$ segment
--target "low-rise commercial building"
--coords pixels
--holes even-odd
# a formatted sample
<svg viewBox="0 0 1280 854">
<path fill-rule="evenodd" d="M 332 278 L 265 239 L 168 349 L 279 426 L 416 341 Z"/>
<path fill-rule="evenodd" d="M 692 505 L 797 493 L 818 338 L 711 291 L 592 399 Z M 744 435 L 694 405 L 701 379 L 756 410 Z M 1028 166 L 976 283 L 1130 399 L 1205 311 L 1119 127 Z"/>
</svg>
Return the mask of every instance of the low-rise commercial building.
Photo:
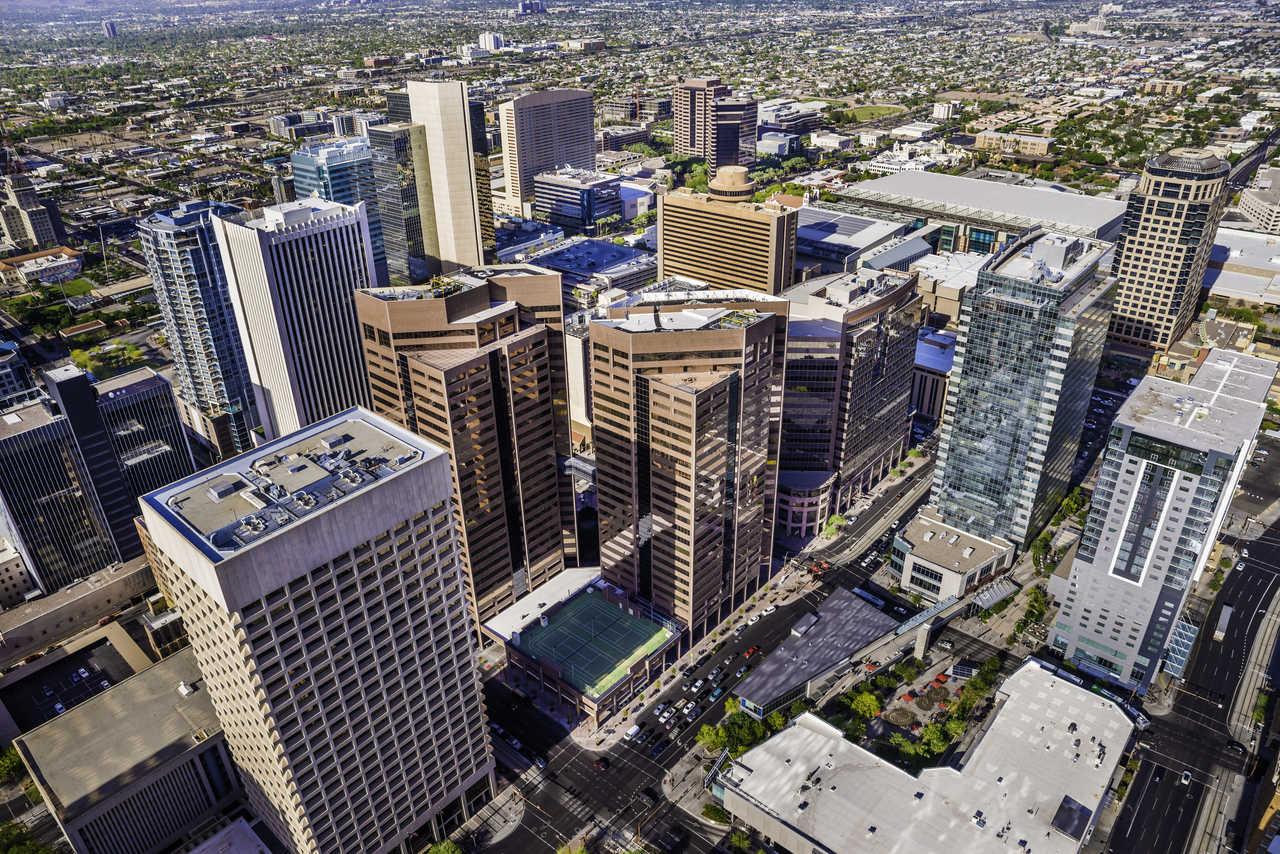
<svg viewBox="0 0 1280 854">
<path fill-rule="evenodd" d="M 24 292 L 34 285 L 55 285 L 72 280 L 80 274 L 83 265 L 82 252 L 66 247 L 56 247 L 35 252 L 12 256 L 0 260 L 0 293 L 7 296 Z"/>
<path fill-rule="evenodd" d="M 953 596 L 959 598 L 985 584 L 1012 565 L 1015 545 L 999 536 L 985 539 L 943 521 L 935 507 L 925 507 L 895 535 L 890 563 L 899 576 L 899 584 L 905 591 L 919 595 L 928 601 L 942 601 Z"/>
<path fill-rule="evenodd" d="M 915 776 L 843 738 L 840 729 L 807 712 L 790 726 L 728 765 L 712 784 L 728 811 L 778 847 L 792 852 L 882 854 L 908 850 L 922 854 L 997 854 L 1024 849 L 1040 854 L 1075 854 L 1086 844 L 1106 799 L 1110 782 L 1135 726 L 1117 705 L 1027 662 L 1000 687 L 993 721 L 956 765 L 925 769 Z"/>
<path fill-rule="evenodd" d="M 533 182 L 534 210 L 540 217 L 563 228 L 594 235 L 600 222 L 611 217 L 621 221 L 622 211 L 619 175 L 567 167 L 536 175 Z"/>
<path fill-rule="evenodd" d="M 1280 305 L 1280 237 L 1234 228 L 1219 227 L 1206 267 L 1203 283 L 1215 303 L 1242 301 L 1260 307 L 1268 308 Z"/>
<path fill-rule="evenodd" d="M 1118 234 L 1126 205 L 1120 201 L 1037 187 L 1028 187 L 938 173 L 909 171 L 851 185 L 838 192 L 844 200 L 861 206 L 876 215 L 905 216 L 925 224 L 935 222 L 945 224 L 937 248 L 941 252 L 992 252 L 997 244 L 1007 242 L 1029 228 L 1040 226 L 1073 236 L 1113 241 Z"/>
<path fill-rule="evenodd" d="M 199 823 L 213 817 L 241 795 L 241 784 L 223 737 L 222 729 L 192 651 L 187 649 L 161 661 L 15 740 L 15 745 L 57 823 L 78 854 L 152 854 L 163 850 Z"/>
<path fill-rule="evenodd" d="M 734 690 L 744 711 L 759 720 L 777 709 L 784 708 L 795 700 L 820 695 L 822 687 L 838 674 L 845 672 L 856 663 L 861 651 L 895 629 L 899 622 L 844 588 L 837 588 L 816 611 L 803 614 L 791 627 L 789 635 Z"/>
<path fill-rule="evenodd" d="M 1280 166 L 1259 170 L 1250 188 L 1242 192 L 1238 209 L 1262 232 L 1274 235 L 1280 235 Z"/>
<path fill-rule="evenodd" d="M 587 719 L 595 726 L 626 706 L 662 672 L 667 651 L 680 640 L 682 626 L 638 607 L 623 590 L 601 580 L 598 568 L 571 568 L 532 591 L 484 623 L 484 632 L 504 643 L 508 662 L 502 677 L 560 719 L 574 722 Z"/>
<path fill-rule="evenodd" d="M 796 247 L 796 263 L 802 274 L 850 272 L 856 269 L 863 254 L 878 247 L 903 234 L 908 229 L 905 223 L 877 219 L 815 206 L 805 205 L 797 208 Z"/>
<path fill-rule="evenodd" d="M 1055 144 L 1054 137 L 990 130 L 985 130 L 976 134 L 975 147 L 979 150 L 1011 155 L 1031 157 L 1047 157 Z"/>
</svg>

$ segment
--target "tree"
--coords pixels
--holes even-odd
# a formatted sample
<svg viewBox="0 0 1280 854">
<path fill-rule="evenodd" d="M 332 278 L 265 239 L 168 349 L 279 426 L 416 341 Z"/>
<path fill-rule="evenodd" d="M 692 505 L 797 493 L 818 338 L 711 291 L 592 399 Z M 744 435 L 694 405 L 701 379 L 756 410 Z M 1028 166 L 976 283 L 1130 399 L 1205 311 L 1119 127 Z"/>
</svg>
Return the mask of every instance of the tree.
<svg viewBox="0 0 1280 854">
<path fill-rule="evenodd" d="M 730 847 L 734 850 L 744 852 L 749 851 L 751 844 L 751 840 L 749 834 L 740 829 L 736 829 L 729 834 L 728 840 Z"/>
<path fill-rule="evenodd" d="M 28 828 L 21 824 L 14 822 L 6 822 L 0 825 L 0 851 L 4 854 L 53 854 L 53 850 L 37 841 Z"/>
<path fill-rule="evenodd" d="M 920 744 L 924 751 L 931 755 L 936 755 L 942 753 L 950 742 L 941 725 L 936 723 L 929 723 L 922 728 L 920 734 Z"/>
<path fill-rule="evenodd" d="M 869 719 L 878 715 L 882 709 L 879 699 L 872 692 L 863 690 L 847 698 L 847 703 L 851 711 L 856 715 L 864 719 Z"/>
<path fill-rule="evenodd" d="M 25 768 L 16 749 L 12 745 L 0 753 L 0 782 L 13 783 L 25 776 Z"/>
<path fill-rule="evenodd" d="M 731 696 L 725 699 L 724 707 L 725 707 L 725 716 L 731 716 L 739 713 L 741 709 L 739 700 L 737 697 Z"/>
<path fill-rule="evenodd" d="M 780 731 L 786 726 L 787 720 L 780 710 L 775 710 L 766 717 L 765 722 L 770 731 L 775 733 Z"/>
<path fill-rule="evenodd" d="M 434 844 L 427 849 L 427 854 L 464 854 L 463 850 L 458 844 L 451 840 L 445 840 Z"/>
<path fill-rule="evenodd" d="M 696 737 L 697 743 L 710 753 L 717 754 L 724 750 L 727 745 L 727 736 L 722 726 L 703 724 Z"/>
</svg>

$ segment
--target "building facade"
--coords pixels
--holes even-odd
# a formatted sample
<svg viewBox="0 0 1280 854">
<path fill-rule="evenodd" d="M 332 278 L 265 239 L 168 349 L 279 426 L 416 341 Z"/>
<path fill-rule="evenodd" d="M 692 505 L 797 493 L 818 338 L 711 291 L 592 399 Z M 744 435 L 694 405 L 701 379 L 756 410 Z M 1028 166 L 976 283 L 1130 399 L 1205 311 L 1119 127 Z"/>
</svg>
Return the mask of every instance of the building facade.
<svg viewBox="0 0 1280 854">
<path fill-rule="evenodd" d="M 355 290 L 371 286 L 375 277 L 364 204 L 349 206 L 310 197 L 293 203 L 263 208 L 258 212 L 213 217 L 215 230 L 262 427 L 268 439 L 290 433 L 351 406 L 368 404 L 368 392 L 352 300 Z"/>
<path fill-rule="evenodd" d="M 1172 643 L 1181 623 L 1195 634 L 1209 629 L 1181 619 L 1188 592 L 1202 574 L 1236 488 L 1251 455 L 1277 368 L 1276 363 L 1226 350 L 1213 350 L 1188 385 L 1148 375 L 1121 407 L 1114 422 L 1083 535 L 1068 577 L 1052 590 L 1061 606 L 1052 634 L 1052 645 L 1084 670 L 1143 694 L 1161 668 L 1180 677 L 1190 644 L 1179 650 Z"/>
<path fill-rule="evenodd" d="M 1239 203 L 1239 210 L 1263 233 L 1280 236 L 1280 167 L 1260 168 L 1249 189 L 1242 192 Z"/>
<path fill-rule="evenodd" d="M 541 270 L 524 277 L 515 268 L 501 280 L 511 281 L 511 294 L 496 294 L 487 281 L 440 280 L 420 286 L 362 291 L 356 296 L 374 410 L 448 451 L 461 558 L 467 575 L 468 599 L 477 627 L 529 591 L 562 572 L 567 551 L 560 504 L 567 500 L 573 513 L 571 483 L 562 484 L 557 462 L 557 434 L 566 427 L 554 398 L 553 345 L 560 331 L 529 316 L 527 306 L 544 302 L 559 289 L 558 277 Z"/>
<path fill-rule="evenodd" d="M 749 166 L 755 164 L 757 105 L 753 99 L 734 95 L 729 87 L 716 78 L 684 78 L 674 87 L 672 99 L 674 142 L 673 149 L 675 154 L 702 158 L 706 161 L 709 173 L 713 175 L 722 167 L 730 165 Z"/>
<path fill-rule="evenodd" d="M 540 218 L 565 228 L 593 235 L 599 222 L 611 217 L 621 220 L 622 205 L 619 175 L 568 168 L 563 168 L 550 172 L 539 173 L 534 180 L 534 211 Z"/>
<path fill-rule="evenodd" d="M 713 287 L 732 289 L 747 288 L 771 295 L 781 294 L 793 281 L 796 250 L 798 212 L 772 200 L 759 204 L 752 202 L 755 186 L 742 166 L 722 168 L 710 185 L 707 196 L 680 189 L 660 196 L 658 206 L 659 279 L 677 275 L 703 281 Z"/>
<path fill-rule="evenodd" d="M 196 432 L 208 438 L 219 456 L 238 454 L 252 447 L 250 432 L 257 422 L 247 364 L 212 223 L 212 216 L 233 216 L 239 209 L 219 202 L 187 201 L 172 210 L 155 213 L 139 222 L 139 237 L 163 320 L 167 345 L 172 351 L 177 394 L 198 411 Z"/>
<path fill-rule="evenodd" d="M 499 118 L 507 186 L 505 204 L 508 212 L 519 214 L 525 202 L 533 198 L 535 175 L 565 166 L 593 171 L 595 162 L 594 118 L 593 94 L 589 91 L 574 89 L 551 89 L 520 96 L 499 106 Z"/>
<path fill-rule="evenodd" d="M 142 498 L 148 556 L 182 614 L 198 666 L 255 815 L 294 852 L 388 851 L 441 839 L 491 796 L 493 766 L 452 515 L 448 462 L 442 450 L 366 411 L 352 408 Z"/>
<path fill-rule="evenodd" d="M 60 244 L 66 239 L 60 216 L 55 205 L 41 200 L 28 177 L 20 174 L 0 177 L 0 247 L 8 246 L 17 249 L 31 251 Z"/>
<path fill-rule="evenodd" d="M 45 383 L 51 397 L 8 411 L 0 438 L 0 495 L 8 529 L 14 533 L 14 543 L 41 590 L 48 594 L 117 562 L 125 562 L 143 553 L 133 521 L 139 494 L 194 472 L 194 464 L 169 383 L 147 367 L 95 384 L 79 369 L 68 365 L 45 373 Z"/>
<path fill-rule="evenodd" d="M 921 310 L 913 276 L 889 271 L 819 277 L 791 288 L 783 294 L 790 301 L 776 530 L 782 536 L 807 538 L 817 535 L 830 515 L 847 512 L 906 455 L 910 436 L 912 371 Z"/>
<path fill-rule="evenodd" d="M 682 623 L 694 642 L 714 628 L 767 578 L 771 561 L 786 344 L 786 302 L 745 290 L 722 292 L 707 289 L 704 283 L 676 279 L 657 283 L 610 307 L 608 317 L 591 320 L 593 435 L 596 452 L 601 568 L 604 579 Z"/>
<path fill-rule="evenodd" d="M 473 104 L 468 98 L 466 83 L 454 80 L 430 81 L 408 81 L 407 88 L 410 122 L 423 127 L 421 152 L 415 151 L 414 171 L 419 189 L 418 205 L 421 212 L 425 251 L 431 271 L 448 272 L 458 268 L 484 263 L 485 222 L 481 213 L 490 207 L 486 159 L 482 171 L 474 140 Z M 429 194 L 422 191 L 423 184 L 429 187 Z"/>
<path fill-rule="evenodd" d="M 312 196 L 348 205 L 364 202 L 370 235 L 370 248 L 373 256 L 376 282 L 380 286 L 388 283 L 387 261 L 379 212 L 379 196 L 374 179 L 374 161 L 369 139 L 362 136 L 324 143 L 302 146 L 291 155 L 294 199 Z M 362 134 L 367 132 L 367 127 L 360 130 Z"/>
<path fill-rule="evenodd" d="M 1174 149 L 1149 160 L 1136 188 L 1129 196 L 1112 271 L 1118 283 L 1110 330 L 1113 338 L 1120 343 L 1163 351 L 1178 340 L 1196 317 L 1202 285 L 1214 241 L 1214 236 L 1227 202 L 1228 162 L 1200 149 Z"/>
</svg>

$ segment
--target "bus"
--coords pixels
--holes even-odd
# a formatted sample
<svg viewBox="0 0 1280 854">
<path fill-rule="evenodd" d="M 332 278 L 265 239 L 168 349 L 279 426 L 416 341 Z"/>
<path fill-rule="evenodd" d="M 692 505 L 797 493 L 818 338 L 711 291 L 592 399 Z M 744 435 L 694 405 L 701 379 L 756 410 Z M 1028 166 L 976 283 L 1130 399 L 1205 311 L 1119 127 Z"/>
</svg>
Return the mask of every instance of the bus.
<svg viewBox="0 0 1280 854">
<path fill-rule="evenodd" d="M 883 608 L 886 603 L 884 599 L 871 593 L 860 587 L 855 587 L 852 592 L 859 597 L 878 608 Z"/>
<path fill-rule="evenodd" d="M 1227 627 L 1233 612 L 1233 607 L 1228 604 L 1223 604 L 1213 637 L 1214 641 L 1221 642 L 1224 640 Z"/>
</svg>

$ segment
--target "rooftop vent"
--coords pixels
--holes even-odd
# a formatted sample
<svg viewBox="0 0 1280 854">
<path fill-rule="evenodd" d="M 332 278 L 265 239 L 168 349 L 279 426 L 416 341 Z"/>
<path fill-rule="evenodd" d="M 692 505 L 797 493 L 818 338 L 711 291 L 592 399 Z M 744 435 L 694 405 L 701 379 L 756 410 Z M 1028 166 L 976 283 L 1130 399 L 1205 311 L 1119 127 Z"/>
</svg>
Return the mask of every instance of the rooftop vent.
<svg viewBox="0 0 1280 854">
<path fill-rule="evenodd" d="M 181 696 L 186 697 L 190 696 L 195 693 L 196 688 L 186 681 L 179 681 L 177 688 L 178 692 Z"/>
</svg>

